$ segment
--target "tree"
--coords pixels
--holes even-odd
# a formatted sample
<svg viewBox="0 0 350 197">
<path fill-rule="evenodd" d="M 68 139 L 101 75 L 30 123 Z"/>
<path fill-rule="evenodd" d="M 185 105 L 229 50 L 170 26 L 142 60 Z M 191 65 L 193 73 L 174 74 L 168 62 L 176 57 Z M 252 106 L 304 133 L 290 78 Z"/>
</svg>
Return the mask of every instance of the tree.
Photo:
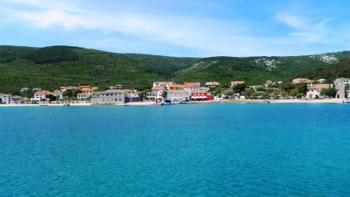
<svg viewBox="0 0 350 197">
<path fill-rule="evenodd" d="M 335 88 L 329 88 L 325 89 L 322 89 L 321 91 L 321 95 L 326 96 L 331 98 L 335 98 L 336 97 L 337 91 Z"/>
<path fill-rule="evenodd" d="M 147 98 L 147 92 L 151 91 L 148 89 L 143 90 L 145 91 L 139 91 L 139 96 L 141 101 L 142 101 Z"/>
<path fill-rule="evenodd" d="M 245 92 L 245 97 L 247 98 L 251 98 L 253 96 L 254 92 L 255 91 L 251 88 L 247 88 L 247 90 Z"/>
<path fill-rule="evenodd" d="M 219 86 L 215 88 L 212 90 L 212 92 L 214 95 L 218 95 L 222 94 L 222 86 Z"/>
<path fill-rule="evenodd" d="M 34 96 L 34 92 L 31 90 L 27 90 L 29 91 L 21 92 L 20 92 L 19 96 L 25 97 L 28 98 L 32 98 Z"/>
<path fill-rule="evenodd" d="M 227 96 L 232 97 L 234 94 L 233 90 L 230 88 L 229 88 L 225 90 L 224 89 L 223 94 Z"/>
<path fill-rule="evenodd" d="M 165 100 L 167 96 L 167 90 L 165 88 L 162 93 L 162 96 L 164 99 Z"/>
<path fill-rule="evenodd" d="M 236 93 L 242 94 L 245 90 L 246 88 L 246 84 L 238 84 L 234 86 L 233 87 L 233 92 Z"/>
<path fill-rule="evenodd" d="M 50 103 L 53 101 L 56 101 L 57 99 L 57 97 L 51 94 L 50 94 L 46 97 L 48 98 Z"/>
<path fill-rule="evenodd" d="M 284 92 L 288 95 L 292 95 L 292 90 L 296 88 L 295 87 L 293 84 L 289 83 L 283 83 L 281 87 L 282 92 Z"/>
<path fill-rule="evenodd" d="M 294 90 L 293 88 L 290 92 L 290 95 L 294 97 L 297 97 L 299 94 L 298 90 L 296 87 Z"/>
<path fill-rule="evenodd" d="M 307 92 L 307 84 L 303 83 L 301 84 L 297 84 L 296 87 L 298 94 L 298 96 L 305 96 Z"/>
<path fill-rule="evenodd" d="M 69 101 L 70 103 L 71 101 L 71 99 L 76 98 L 78 93 L 82 92 L 78 89 L 69 89 L 67 90 L 62 94 L 67 97 L 68 97 Z"/>
</svg>

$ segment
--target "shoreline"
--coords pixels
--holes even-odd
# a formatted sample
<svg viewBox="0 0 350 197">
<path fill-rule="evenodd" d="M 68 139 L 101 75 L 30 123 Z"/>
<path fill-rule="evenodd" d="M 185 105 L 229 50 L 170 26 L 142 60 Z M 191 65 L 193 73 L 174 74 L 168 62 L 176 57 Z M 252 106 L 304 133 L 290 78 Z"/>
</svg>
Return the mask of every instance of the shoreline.
<svg viewBox="0 0 350 197">
<path fill-rule="evenodd" d="M 316 100 L 296 99 L 287 99 L 265 100 L 257 100 L 244 99 L 240 100 L 225 100 L 203 101 L 190 101 L 184 104 L 344 104 L 350 101 L 345 100 L 341 99 L 320 99 Z M 160 103 L 150 102 L 132 102 L 130 103 L 119 104 L 113 105 L 96 105 L 89 103 L 70 103 L 69 105 L 70 107 L 95 106 L 161 106 L 161 104 Z M 46 104 L 42 103 L 44 104 L 0 104 L 0 107 L 68 107 L 67 104 Z"/>
</svg>

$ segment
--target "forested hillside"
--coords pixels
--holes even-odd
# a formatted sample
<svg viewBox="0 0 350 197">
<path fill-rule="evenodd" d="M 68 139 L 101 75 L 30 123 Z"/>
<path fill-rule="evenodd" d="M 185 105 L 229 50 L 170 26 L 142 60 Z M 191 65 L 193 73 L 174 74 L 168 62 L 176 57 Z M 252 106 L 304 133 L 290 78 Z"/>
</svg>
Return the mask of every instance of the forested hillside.
<svg viewBox="0 0 350 197">
<path fill-rule="evenodd" d="M 350 52 L 345 52 L 324 54 L 320 55 L 285 57 L 249 57 L 245 58 L 229 57 L 189 58 L 160 56 L 143 54 L 120 54 L 76 47 L 58 46 L 40 48 L 9 46 L 0 46 L 0 92 L 12 92 L 24 87 L 39 87 L 51 89 L 66 85 L 89 84 L 103 88 L 113 84 L 122 84 L 127 87 L 142 89 L 150 87 L 153 81 L 159 80 L 192 81 L 198 81 L 202 82 L 213 80 L 228 84 L 232 80 L 246 80 L 248 84 L 259 84 L 267 80 L 287 80 L 301 76 L 313 78 L 326 78 L 331 80 L 337 77 L 350 77 Z"/>
</svg>

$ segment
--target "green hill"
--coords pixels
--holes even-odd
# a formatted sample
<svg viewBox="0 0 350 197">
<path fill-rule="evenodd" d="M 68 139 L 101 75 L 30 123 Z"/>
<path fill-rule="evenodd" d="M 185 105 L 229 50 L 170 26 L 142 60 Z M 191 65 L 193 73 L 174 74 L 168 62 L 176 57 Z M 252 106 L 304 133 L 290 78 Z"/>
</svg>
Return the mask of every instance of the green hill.
<svg viewBox="0 0 350 197">
<path fill-rule="evenodd" d="M 110 85 L 117 84 L 122 84 L 128 87 L 143 89 L 149 87 L 154 80 L 165 80 L 174 77 L 174 72 L 178 69 L 182 68 L 196 61 L 196 58 L 178 58 L 148 55 L 126 54 L 119 54 L 74 47 L 58 46 L 42 48 L 19 47 L 9 46 L 0 46 L 0 92 L 12 92 L 23 87 L 39 87 L 51 89 L 66 85 L 85 84 L 92 84 L 103 88 Z"/>
<path fill-rule="evenodd" d="M 279 57 L 249 57 L 245 58 L 225 57 L 215 57 L 202 59 L 196 62 L 196 63 L 177 72 L 177 79 L 186 80 L 197 80 L 201 81 L 216 80 L 223 82 L 227 82 L 231 80 L 245 80 L 250 84 L 260 84 L 269 79 L 274 80 L 289 80 L 295 77 L 308 75 L 311 77 L 310 73 L 318 69 L 327 68 L 332 68 L 332 66 L 343 60 L 348 58 L 350 55 L 328 54 L 323 55 L 307 56 Z"/>
<path fill-rule="evenodd" d="M 348 59 L 349 58 L 341 60 L 338 64 L 337 62 L 337 64 L 324 67 L 316 69 L 317 70 L 307 73 L 306 73 L 302 76 L 307 76 L 313 78 L 324 78 L 330 81 L 335 79 L 336 78 L 344 77 L 346 78 L 350 78 L 350 58 Z"/>
<path fill-rule="evenodd" d="M 23 87 L 39 87 L 53 89 L 66 85 L 89 84 L 103 88 L 115 84 L 122 84 L 128 87 L 142 89 L 149 88 L 153 81 L 159 80 L 192 81 L 204 82 L 210 80 L 215 80 L 227 83 L 232 80 L 245 80 L 250 84 L 260 84 L 267 80 L 288 80 L 299 76 L 334 79 L 339 76 L 349 76 L 350 58 L 350 52 L 345 52 L 306 56 L 282 57 L 248 57 L 244 58 L 230 57 L 191 58 L 173 57 L 139 54 L 120 54 L 76 47 L 56 46 L 41 48 L 9 46 L 0 46 L 0 92 L 14 92 Z"/>
</svg>

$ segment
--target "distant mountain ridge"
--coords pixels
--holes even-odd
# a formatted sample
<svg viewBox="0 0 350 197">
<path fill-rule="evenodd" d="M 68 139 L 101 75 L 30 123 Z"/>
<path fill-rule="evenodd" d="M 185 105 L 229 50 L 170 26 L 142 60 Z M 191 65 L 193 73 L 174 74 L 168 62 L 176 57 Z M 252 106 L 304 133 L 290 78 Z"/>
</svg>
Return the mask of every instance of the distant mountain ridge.
<svg viewBox="0 0 350 197">
<path fill-rule="evenodd" d="M 69 46 L 54 46 L 41 48 L 14 46 L 0 46 L 0 92 L 13 92 L 23 87 L 40 87 L 50 89 L 54 89 L 64 85 L 89 84 L 103 88 L 115 84 L 122 84 L 129 88 L 145 89 L 150 87 L 153 81 L 162 80 L 173 80 L 178 82 L 187 81 L 197 81 L 202 82 L 215 80 L 227 84 L 232 80 L 245 80 L 249 84 L 260 84 L 267 80 L 288 80 L 295 77 L 301 76 L 315 78 L 325 78 L 331 80 L 337 77 L 350 77 L 350 51 L 304 56 L 277 57 L 213 57 L 203 58 L 175 57 L 141 54 L 127 54 L 115 53 Z"/>
</svg>

